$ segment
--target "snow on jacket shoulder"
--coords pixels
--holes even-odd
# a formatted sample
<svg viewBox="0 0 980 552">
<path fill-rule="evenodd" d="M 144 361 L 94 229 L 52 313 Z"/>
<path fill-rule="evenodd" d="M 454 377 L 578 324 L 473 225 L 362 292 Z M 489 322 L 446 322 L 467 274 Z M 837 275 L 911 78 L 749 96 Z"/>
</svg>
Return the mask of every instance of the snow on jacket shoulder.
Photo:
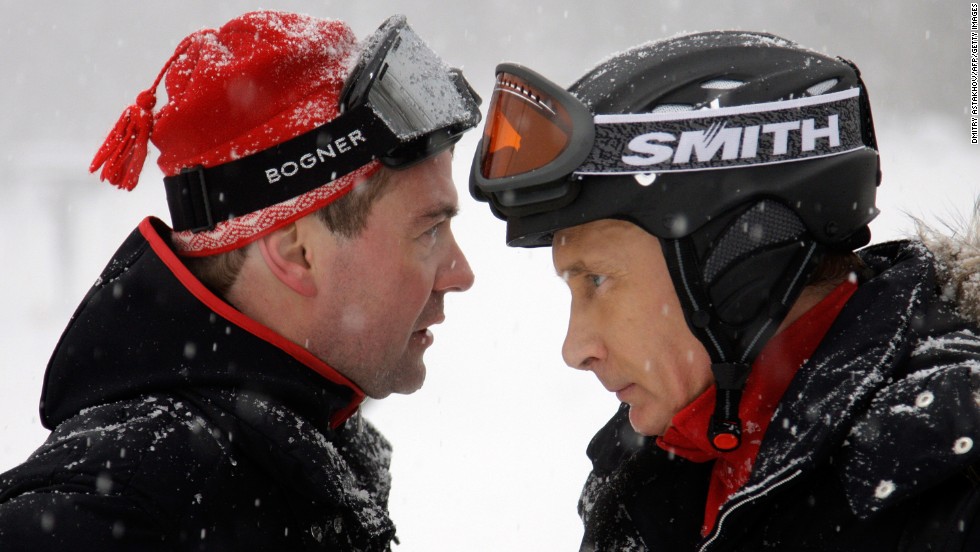
<svg viewBox="0 0 980 552">
<path fill-rule="evenodd" d="M 977 473 L 980 462 L 980 370 L 980 332 L 976 318 L 980 299 L 969 287 L 980 279 L 975 269 L 965 268 L 977 258 L 976 235 L 969 240 L 930 245 L 939 256 L 919 242 L 897 242 L 873 246 L 860 253 L 875 275 L 860 285 L 811 359 L 802 366 L 775 413 L 748 483 L 722 506 L 715 528 L 702 540 L 699 534 L 710 467 L 671 457 L 650 441 L 631 432 L 623 410 L 595 437 L 588 451 L 595 465 L 579 505 L 587 528 L 582 550 L 887 550 L 980 550 L 980 495 Z"/>
<path fill-rule="evenodd" d="M 0 476 L 0 550 L 290 550 L 385 551 L 394 537 L 394 527 L 387 516 L 390 446 L 356 411 L 362 395 L 328 367 L 228 307 L 192 279 L 164 242 L 165 226 L 149 218 L 124 243 L 74 315 L 49 363 L 42 399 L 42 422 L 53 430 L 48 440 L 23 464 Z"/>
<path fill-rule="evenodd" d="M 387 481 L 370 481 L 384 464 L 351 453 L 366 450 L 387 451 L 384 441 L 359 416 L 349 421 L 346 430 L 328 439 L 298 416 L 263 399 L 243 394 L 221 398 L 154 396 L 91 408 L 59 426 L 27 462 L 0 477 L 0 542 L 3 550 L 71 549 L 76 550 L 307 550 L 383 550 L 387 548 L 373 543 L 390 530 L 383 509 L 376 505 L 387 493 Z"/>
</svg>

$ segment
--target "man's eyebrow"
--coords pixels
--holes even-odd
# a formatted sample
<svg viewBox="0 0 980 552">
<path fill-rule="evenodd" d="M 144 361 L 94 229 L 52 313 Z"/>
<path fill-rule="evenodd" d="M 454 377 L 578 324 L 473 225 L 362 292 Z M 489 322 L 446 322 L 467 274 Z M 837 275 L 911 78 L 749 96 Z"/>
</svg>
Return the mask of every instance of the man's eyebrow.
<svg viewBox="0 0 980 552">
<path fill-rule="evenodd" d="M 589 258 L 582 260 L 578 260 L 571 264 L 556 269 L 556 275 L 563 279 L 567 279 L 587 274 L 604 274 L 608 275 L 621 273 L 621 269 L 616 262 L 601 257 L 599 258 Z"/>
<path fill-rule="evenodd" d="M 423 220 L 450 219 L 456 216 L 459 211 L 458 205 L 445 204 L 443 205 L 436 206 L 421 213 L 417 216 L 418 219 Z"/>
<path fill-rule="evenodd" d="M 586 273 L 593 272 L 583 261 L 576 261 L 576 262 L 568 266 L 556 270 L 556 275 L 564 279 L 577 276 Z"/>
</svg>

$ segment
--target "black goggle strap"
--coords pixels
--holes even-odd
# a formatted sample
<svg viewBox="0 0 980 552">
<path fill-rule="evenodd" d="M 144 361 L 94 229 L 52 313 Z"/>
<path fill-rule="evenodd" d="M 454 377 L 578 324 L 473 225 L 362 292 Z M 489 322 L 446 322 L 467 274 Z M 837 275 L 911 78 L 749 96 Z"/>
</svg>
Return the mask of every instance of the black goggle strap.
<svg viewBox="0 0 980 552">
<path fill-rule="evenodd" d="M 574 172 L 578 175 L 659 173 L 734 168 L 798 161 L 841 154 L 866 147 L 861 102 L 864 96 L 858 87 L 834 93 L 775 102 L 674 113 L 595 115 L 595 144 L 586 161 Z"/>
<path fill-rule="evenodd" d="M 180 174 L 163 178 L 174 230 L 199 232 L 213 229 L 217 223 L 286 201 L 329 183 L 356 170 L 399 144 L 399 140 L 368 104 L 352 109 L 320 127 L 270 148 L 224 164 L 207 168 L 200 166 L 183 170 Z"/>
</svg>

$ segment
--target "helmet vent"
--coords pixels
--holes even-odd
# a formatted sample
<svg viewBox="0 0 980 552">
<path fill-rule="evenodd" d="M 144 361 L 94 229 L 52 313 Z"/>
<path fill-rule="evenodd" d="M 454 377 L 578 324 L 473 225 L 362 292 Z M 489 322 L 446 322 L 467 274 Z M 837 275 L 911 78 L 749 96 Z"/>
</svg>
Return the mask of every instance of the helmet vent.
<svg viewBox="0 0 980 552">
<path fill-rule="evenodd" d="M 690 111 L 694 111 L 694 106 L 687 104 L 662 104 L 658 105 L 652 109 L 651 113 L 670 113 Z"/>
<path fill-rule="evenodd" d="M 746 84 L 742 81 L 731 79 L 714 79 L 702 83 L 700 86 L 704 89 L 715 90 L 731 90 Z"/>
<path fill-rule="evenodd" d="M 806 90 L 809 95 L 814 96 L 822 94 L 833 87 L 839 82 L 835 77 L 834 79 L 825 80 L 810 87 Z"/>
</svg>

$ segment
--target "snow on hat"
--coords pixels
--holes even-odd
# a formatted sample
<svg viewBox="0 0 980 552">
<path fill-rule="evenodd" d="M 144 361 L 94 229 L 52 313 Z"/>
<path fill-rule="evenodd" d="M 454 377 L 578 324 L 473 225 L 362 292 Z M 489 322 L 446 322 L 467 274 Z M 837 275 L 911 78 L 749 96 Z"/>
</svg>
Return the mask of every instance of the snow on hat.
<svg viewBox="0 0 980 552">
<path fill-rule="evenodd" d="M 198 166 L 213 167 L 268 148 L 311 130 L 339 116 L 339 99 L 345 79 L 356 60 L 357 42 L 352 31 L 345 23 L 285 12 L 259 11 L 237 17 L 218 29 L 202 29 L 182 40 L 150 88 L 140 93 L 135 104 L 126 109 L 91 163 L 91 173 L 102 167 L 100 178 L 129 191 L 137 185 L 147 152 L 147 142 L 151 140 L 159 151 L 158 165 L 166 177 L 177 174 L 183 169 Z M 315 211 L 336 200 L 380 168 L 376 160 L 355 171 L 294 198 L 218 223 L 210 231 L 173 231 L 172 240 L 179 253 L 190 256 L 204 256 L 228 251 L 242 246 L 275 229 Z M 166 74 L 167 103 L 153 114 L 156 101 L 155 90 Z"/>
</svg>

